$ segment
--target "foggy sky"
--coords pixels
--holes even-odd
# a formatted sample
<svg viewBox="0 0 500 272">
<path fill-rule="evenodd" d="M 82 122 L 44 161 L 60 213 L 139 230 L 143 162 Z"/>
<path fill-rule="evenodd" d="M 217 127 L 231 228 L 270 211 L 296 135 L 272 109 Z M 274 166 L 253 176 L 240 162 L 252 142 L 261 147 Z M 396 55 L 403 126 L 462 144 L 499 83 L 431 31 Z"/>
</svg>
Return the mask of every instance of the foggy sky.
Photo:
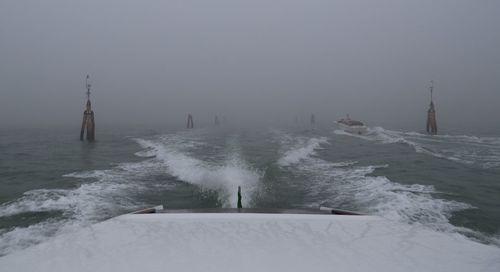
<svg viewBox="0 0 500 272">
<path fill-rule="evenodd" d="M 325 123 L 335 120 L 347 113 L 372 125 L 392 123 L 411 124 L 417 129 L 424 126 L 429 99 L 428 86 L 431 79 L 435 81 L 435 99 L 439 126 L 446 127 L 493 123 L 498 126 L 500 108 L 500 1 L 315 1 L 262 1 L 258 0 L 198 1 L 104 1 L 100 0 L 76 1 L 35 1 L 1 0 L 0 5 L 0 125 L 7 126 L 14 124 L 65 124 L 80 125 L 85 103 L 85 76 L 90 73 L 93 92 L 91 97 L 98 127 L 105 124 L 184 123 L 187 112 L 193 113 L 196 124 L 212 122 L 214 114 L 224 115 L 233 120 L 252 121 L 292 122 L 296 114 L 306 119 L 313 112 L 319 121 Z"/>
</svg>

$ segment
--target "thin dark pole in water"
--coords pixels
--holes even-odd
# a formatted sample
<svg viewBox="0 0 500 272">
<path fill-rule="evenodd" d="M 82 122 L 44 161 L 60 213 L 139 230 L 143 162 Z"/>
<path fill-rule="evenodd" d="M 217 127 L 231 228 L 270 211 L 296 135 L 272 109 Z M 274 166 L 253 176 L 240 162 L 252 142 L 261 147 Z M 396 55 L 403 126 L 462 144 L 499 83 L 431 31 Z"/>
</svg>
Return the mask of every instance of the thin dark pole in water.
<svg viewBox="0 0 500 272">
<path fill-rule="evenodd" d="M 94 113 L 92 109 L 91 110 L 90 93 L 91 85 L 88 83 L 89 75 L 87 75 L 86 80 L 87 97 L 86 110 L 84 111 L 81 129 L 80 136 L 80 140 L 83 141 L 84 139 L 85 129 L 86 131 L 86 140 L 90 141 L 94 141 L 95 139 L 95 124 Z"/>
<path fill-rule="evenodd" d="M 242 199 L 241 192 L 241 188 L 242 187 L 238 186 L 238 198 L 237 207 L 238 209 L 243 208 L 242 206 L 241 199 Z"/>
</svg>

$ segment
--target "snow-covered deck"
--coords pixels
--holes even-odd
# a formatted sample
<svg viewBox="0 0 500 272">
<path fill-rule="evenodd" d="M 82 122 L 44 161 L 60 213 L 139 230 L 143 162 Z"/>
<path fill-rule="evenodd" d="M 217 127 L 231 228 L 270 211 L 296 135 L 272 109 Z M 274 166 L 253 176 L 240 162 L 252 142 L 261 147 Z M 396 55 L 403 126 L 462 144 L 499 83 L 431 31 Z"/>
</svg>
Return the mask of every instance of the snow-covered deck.
<svg viewBox="0 0 500 272">
<path fill-rule="evenodd" d="M 461 235 L 435 232 L 418 226 L 412 226 L 391 222 L 376 216 L 354 216 L 309 214 L 195 213 L 161 213 L 157 214 L 128 214 L 111 219 L 73 233 L 65 233 L 39 245 L 0 258 L 0 271 L 203 271 L 437 271 L 500 271 L 500 249 L 471 241 Z"/>
</svg>

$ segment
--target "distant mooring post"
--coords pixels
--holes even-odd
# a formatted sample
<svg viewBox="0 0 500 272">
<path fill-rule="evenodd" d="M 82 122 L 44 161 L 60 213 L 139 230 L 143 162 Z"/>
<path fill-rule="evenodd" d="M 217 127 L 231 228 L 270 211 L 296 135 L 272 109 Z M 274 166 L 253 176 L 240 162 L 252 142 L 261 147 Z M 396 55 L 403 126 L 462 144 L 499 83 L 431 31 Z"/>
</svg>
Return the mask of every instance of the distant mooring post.
<svg viewBox="0 0 500 272">
<path fill-rule="evenodd" d="M 214 121 L 215 126 L 219 126 L 220 124 L 218 116 L 216 114 Z"/>
<path fill-rule="evenodd" d="M 241 188 L 242 187 L 238 186 L 238 195 L 237 208 L 239 209 L 243 208 L 242 205 L 242 201 L 241 203 L 242 198 L 241 193 Z"/>
<path fill-rule="evenodd" d="M 311 114 L 310 122 L 311 124 L 315 124 L 315 115 L 313 114 Z"/>
<path fill-rule="evenodd" d="M 433 81 L 431 81 L 430 92 L 431 96 L 430 105 L 428 112 L 427 119 L 427 124 L 426 129 L 428 133 L 433 135 L 437 134 L 437 125 L 435 107 L 433 101 Z"/>
<path fill-rule="evenodd" d="M 187 124 L 187 128 L 190 129 L 190 128 L 194 128 L 193 118 L 191 114 L 188 114 Z"/>
<path fill-rule="evenodd" d="M 86 109 L 83 114 L 83 118 L 80 135 L 80 140 L 83 141 L 85 132 L 86 130 L 86 140 L 89 141 L 94 141 L 95 139 L 95 126 L 94 113 L 92 109 L 91 110 L 90 93 L 91 86 L 89 83 L 89 75 L 87 75 L 86 80 L 87 98 Z"/>
</svg>

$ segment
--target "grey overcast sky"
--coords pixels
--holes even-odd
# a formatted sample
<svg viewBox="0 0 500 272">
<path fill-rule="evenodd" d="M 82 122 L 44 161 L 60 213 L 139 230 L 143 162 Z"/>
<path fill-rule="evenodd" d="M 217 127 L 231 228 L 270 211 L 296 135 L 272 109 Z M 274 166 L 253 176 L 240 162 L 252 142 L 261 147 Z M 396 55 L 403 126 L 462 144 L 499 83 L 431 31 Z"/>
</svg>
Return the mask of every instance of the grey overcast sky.
<svg viewBox="0 0 500 272">
<path fill-rule="evenodd" d="M 3 126 L 41 124 L 79 124 L 85 104 L 84 81 L 86 74 L 90 74 L 93 87 L 92 101 L 98 124 L 125 123 L 183 123 L 188 112 L 192 112 L 197 121 L 209 123 L 215 114 L 226 115 L 235 120 L 266 120 L 291 122 L 295 115 L 306 116 L 313 112 L 321 122 L 332 121 L 347 113 L 372 125 L 391 123 L 410 124 L 418 128 L 423 125 L 428 104 L 428 86 L 431 79 L 435 80 L 435 97 L 440 125 L 449 127 L 493 123 L 499 126 L 500 106 L 500 1 L 479 0 L 419 1 L 318 1 L 237 0 L 119 1 L 88 0 L 84 1 L 50 0 L 45 1 L 1 0 L 0 8 L 0 122 Z"/>
</svg>

